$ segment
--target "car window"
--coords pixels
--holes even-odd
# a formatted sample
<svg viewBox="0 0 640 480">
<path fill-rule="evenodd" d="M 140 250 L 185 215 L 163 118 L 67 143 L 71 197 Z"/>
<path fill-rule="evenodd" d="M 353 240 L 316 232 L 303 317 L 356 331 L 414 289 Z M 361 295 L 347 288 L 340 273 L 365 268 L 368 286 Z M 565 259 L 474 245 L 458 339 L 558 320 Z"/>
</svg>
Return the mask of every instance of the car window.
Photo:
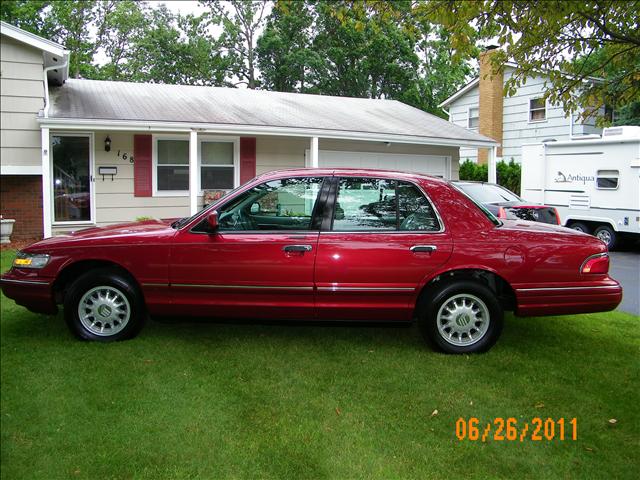
<svg viewBox="0 0 640 480">
<path fill-rule="evenodd" d="M 398 230 L 409 231 L 438 231 L 440 227 L 436 214 L 429 202 L 415 185 L 409 183 L 383 179 L 359 178 L 340 178 L 335 206 L 332 231 L 394 231 Z"/>
<path fill-rule="evenodd" d="M 309 178 L 302 177 L 270 181 L 256 186 L 218 209 L 219 227 L 220 231 L 291 230 L 311 230 L 314 210 L 323 179 L 319 177 Z"/>
<path fill-rule="evenodd" d="M 521 201 L 521 199 L 510 191 L 495 185 L 476 183 L 478 184 L 466 183 L 456 183 L 456 186 L 480 203 L 496 203 L 516 201 Z"/>
<path fill-rule="evenodd" d="M 333 226 L 333 231 L 346 231 L 395 230 L 397 225 L 395 181 L 380 179 L 356 178 L 340 178 L 334 213 Z"/>
<path fill-rule="evenodd" d="M 406 231 L 440 231 L 440 224 L 434 209 L 417 186 L 404 182 L 399 182 L 397 186 L 399 218 L 399 230 Z"/>
</svg>

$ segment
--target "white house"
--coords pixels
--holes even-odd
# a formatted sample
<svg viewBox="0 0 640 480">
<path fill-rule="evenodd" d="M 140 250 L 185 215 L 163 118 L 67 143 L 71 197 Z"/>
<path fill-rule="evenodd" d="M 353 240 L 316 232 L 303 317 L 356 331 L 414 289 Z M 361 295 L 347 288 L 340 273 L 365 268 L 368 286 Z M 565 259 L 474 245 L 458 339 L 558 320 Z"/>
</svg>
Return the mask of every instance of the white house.
<svg viewBox="0 0 640 480">
<path fill-rule="evenodd" d="M 474 132 L 482 134 L 494 139 L 502 145 L 498 149 L 497 156 L 508 162 L 512 159 L 520 161 L 522 144 L 537 143 L 547 139 L 565 140 L 589 134 L 601 134 L 601 129 L 595 126 L 594 118 L 579 121 L 577 112 L 566 116 L 561 106 L 551 104 L 543 99 L 545 78 L 541 76 L 528 78 L 525 84 L 517 89 L 515 95 L 508 97 L 503 96 L 504 83 L 512 76 L 516 65 L 512 63 L 506 63 L 502 74 L 492 75 L 489 57 L 494 50 L 487 50 L 480 55 L 480 74 L 438 106 L 448 111 L 450 122 Z M 474 148 L 460 148 L 460 161 L 468 159 L 482 163 L 486 163 L 486 154 Z"/>
<path fill-rule="evenodd" d="M 2 120 L 0 209 L 5 217 L 16 218 L 15 231 L 17 237 L 49 236 L 77 229 L 133 220 L 144 215 L 162 218 L 189 216 L 203 206 L 205 193 L 227 191 L 259 174 L 271 170 L 305 166 L 382 168 L 422 172 L 453 179 L 458 177 L 459 147 L 486 148 L 495 154 L 498 142 L 397 101 L 336 97 L 222 88 L 67 79 L 69 53 L 60 46 L 2 22 L 1 29 L 2 78 L 0 115 Z"/>
</svg>

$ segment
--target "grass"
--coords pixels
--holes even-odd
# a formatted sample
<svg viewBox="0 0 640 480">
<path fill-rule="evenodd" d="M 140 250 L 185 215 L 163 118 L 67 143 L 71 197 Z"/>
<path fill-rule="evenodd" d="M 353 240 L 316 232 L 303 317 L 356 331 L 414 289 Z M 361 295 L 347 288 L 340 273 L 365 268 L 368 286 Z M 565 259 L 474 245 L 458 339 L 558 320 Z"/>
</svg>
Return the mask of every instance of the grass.
<svg viewBox="0 0 640 480">
<path fill-rule="evenodd" d="M 445 356 L 426 349 L 415 328 L 266 325 L 224 325 L 212 323 L 149 323 L 136 340 L 112 344 L 81 343 L 70 336 L 62 318 L 32 314 L 2 296 L 1 315 L 1 477 L 6 479 L 71 478 L 97 479 L 336 478 L 634 478 L 639 469 L 640 400 L 638 392 L 640 331 L 637 317 L 618 312 L 564 317 L 529 318 L 508 317 L 502 338 L 490 353 L 474 356 Z M 578 419 L 578 441 L 459 442 L 454 435 L 457 418 L 478 417 L 483 423 L 496 417 L 516 417 L 521 423 L 534 417 Z M 2 270 L 9 266 L 13 252 L 2 252 Z"/>
</svg>

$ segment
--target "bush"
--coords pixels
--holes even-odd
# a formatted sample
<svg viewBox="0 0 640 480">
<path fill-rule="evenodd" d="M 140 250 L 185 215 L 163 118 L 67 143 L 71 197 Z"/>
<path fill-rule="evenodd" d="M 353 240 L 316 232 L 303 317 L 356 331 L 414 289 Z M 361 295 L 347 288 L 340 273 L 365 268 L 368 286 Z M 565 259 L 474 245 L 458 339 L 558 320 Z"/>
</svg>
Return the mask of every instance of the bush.
<svg viewBox="0 0 640 480">
<path fill-rule="evenodd" d="M 503 161 L 498 162 L 496 166 L 497 174 L 497 183 L 503 186 L 518 195 L 520 194 L 521 170 L 520 164 L 515 163 L 513 157 L 508 164 Z M 475 163 L 467 159 L 460 165 L 459 174 L 460 180 L 479 181 L 488 181 L 488 166 Z"/>
</svg>

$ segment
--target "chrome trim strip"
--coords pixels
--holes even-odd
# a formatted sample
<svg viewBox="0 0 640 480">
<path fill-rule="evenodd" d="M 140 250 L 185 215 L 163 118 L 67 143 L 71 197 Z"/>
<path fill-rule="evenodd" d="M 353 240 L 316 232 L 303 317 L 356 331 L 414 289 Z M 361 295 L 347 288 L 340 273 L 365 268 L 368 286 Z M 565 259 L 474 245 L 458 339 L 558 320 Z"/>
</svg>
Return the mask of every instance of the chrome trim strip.
<svg viewBox="0 0 640 480">
<path fill-rule="evenodd" d="M 50 285 L 50 282 L 44 281 L 21 280 L 11 279 L 6 279 L 2 278 L 4 279 L 0 279 L 0 283 L 11 283 L 16 284 L 35 285 Z"/>
<path fill-rule="evenodd" d="M 144 287 L 166 287 L 171 286 L 167 283 L 142 283 L 141 285 Z"/>
<path fill-rule="evenodd" d="M 582 287 L 578 286 L 574 287 L 552 287 L 538 288 L 534 288 L 514 289 L 518 292 L 546 291 L 553 291 L 576 290 L 581 290 L 604 289 L 619 289 L 619 286 L 611 285 L 606 286 L 596 286 L 586 287 L 588 286 Z"/>
<path fill-rule="evenodd" d="M 308 291 L 313 291 L 313 286 L 289 286 L 285 285 L 281 286 L 270 286 L 248 285 L 225 285 L 203 284 L 171 284 L 172 287 L 191 288 L 220 289 L 249 289 L 272 290 L 285 290 Z"/>
<path fill-rule="evenodd" d="M 583 269 L 586 263 L 592 259 L 602 257 L 608 257 L 608 253 L 604 251 L 604 253 L 595 254 L 591 255 L 584 260 L 581 265 L 579 271 L 580 274 L 584 274 Z"/>
<path fill-rule="evenodd" d="M 334 286 L 330 287 L 317 287 L 317 291 L 328 292 L 365 292 L 369 291 L 376 292 L 382 292 L 386 291 L 391 292 L 414 292 L 416 288 L 408 287 L 349 287 Z"/>
</svg>

